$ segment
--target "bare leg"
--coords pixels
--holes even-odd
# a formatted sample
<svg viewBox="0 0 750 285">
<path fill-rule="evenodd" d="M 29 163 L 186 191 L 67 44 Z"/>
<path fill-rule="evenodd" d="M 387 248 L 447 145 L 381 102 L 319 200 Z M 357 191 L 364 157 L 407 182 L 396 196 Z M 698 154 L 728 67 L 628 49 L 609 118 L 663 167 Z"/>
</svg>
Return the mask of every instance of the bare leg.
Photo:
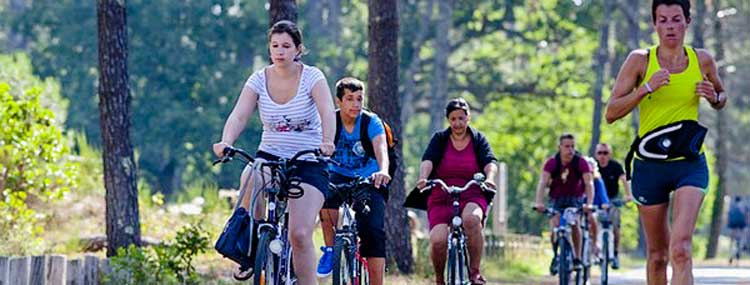
<svg viewBox="0 0 750 285">
<path fill-rule="evenodd" d="M 335 242 L 335 228 L 338 222 L 338 209 L 322 209 L 320 212 L 321 227 L 323 235 L 325 246 L 333 246 Z"/>
<path fill-rule="evenodd" d="M 384 278 L 385 264 L 385 258 L 377 257 L 367 258 L 368 266 L 368 271 L 370 278 L 370 285 L 383 285 Z"/>
<path fill-rule="evenodd" d="M 317 284 L 315 261 L 316 256 L 313 241 L 313 233 L 315 225 L 315 219 L 323 205 L 324 197 L 322 193 L 314 187 L 303 182 L 300 186 L 304 189 L 304 194 L 301 198 L 289 200 L 289 231 L 290 239 L 293 251 L 293 257 L 295 272 L 298 278 L 298 285 L 313 285 Z"/>
<path fill-rule="evenodd" d="M 446 259 L 449 228 L 447 224 L 440 224 L 434 226 L 430 233 L 430 241 L 431 257 L 435 273 L 435 280 L 437 284 L 444 284 L 444 274 Z"/>
<path fill-rule="evenodd" d="M 591 243 L 591 250 L 590 254 L 594 256 L 598 257 L 599 253 L 599 248 L 596 242 L 597 241 L 598 233 L 598 229 L 597 220 L 595 216 L 592 213 L 588 215 L 588 220 L 590 232 L 590 236 L 589 236 Z"/>
<path fill-rule="evenodd" d="M 484 244 L 482 229 L 483 212 L 481 207 L 475 203 L 467 203 L 463 210 L 462 216 L 464 232 L 466 232 L 469 257 L 469 268 L 470 278 L 476 278 L 480 273 L 480 267 Z"/>
<path fill-rule="evenodd" d="M 666 271 L 669 258 L 669 230 L 667 224 L 667 219 L 668 203 L 645 206 L 638 206 L 640 215 L 640 219 L 643 224 L 647 247 L 647 285 L 667 285 L 667 279 Z"/>
<path fill-rule="evenodd" d="M 240 206 L 250 211 L 251 210 L 250 206 L 251 200 L 254 195 L 258 195 L 256 199 L 253 216 L 256 219 L 262 219 L 265 215 L 265 206 L 263 193 L 258 193 L 256 192 L 263 190 L 256 186 L 256 180 L 262 178 L 260 172 L 256 171 L 250 163 L 243 170 L 240 181 L 240 188 L 242 199 L 240 202 Z M 264 168 L 263 170 L 266 179 L 270 179 L 268 172 L 268 168 Z"/>
<path fill-rule="evenodd" d="M 673 269 L 672 280 L 672 284 L 678 285 L 687 284 L 693 284 L 692 263 L 692 235 L 695 229 L 696 219 L 704 197 L 703 193 L 699 188 L 691 186 L 686 186 L 677 189 L 673 197 L 674 201 L 672 215 L 672 230 L 669 243 L 670 255 L 670 259 Z"/>
<path fill-rule="evenodd" d="M 613 231 L 614 237 L 614 251 L 615 253 L 619 252 L 620 240 L 620 214 L 621 214 L 620 210 L 616 207 L 612 207 L 610 211 L 610 219 L 613 223 L 611 225 Z"/>
</svg>

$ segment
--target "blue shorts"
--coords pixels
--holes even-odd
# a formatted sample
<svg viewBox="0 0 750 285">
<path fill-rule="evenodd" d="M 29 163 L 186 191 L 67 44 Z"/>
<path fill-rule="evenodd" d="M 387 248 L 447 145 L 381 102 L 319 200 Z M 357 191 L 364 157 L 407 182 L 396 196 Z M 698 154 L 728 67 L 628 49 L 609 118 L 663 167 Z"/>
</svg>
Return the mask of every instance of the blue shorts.
<svg viewBox="0 0 750 285">
<path fill-rule="evenodd" d="M 699 159 L 691 160 L 659 161 L 647 161 L 636 158 L 633 163 L 632 188 L 632 193 L 637 203 L 641 205 L 654 205 L 668 203 L 670 193 L 681 187 L 687 186 L 691 186 L 699 188 L 705 193 L 707 190 L 709 179 L 709 174 L 705 155 L 701 155 Z"/>
</svg>

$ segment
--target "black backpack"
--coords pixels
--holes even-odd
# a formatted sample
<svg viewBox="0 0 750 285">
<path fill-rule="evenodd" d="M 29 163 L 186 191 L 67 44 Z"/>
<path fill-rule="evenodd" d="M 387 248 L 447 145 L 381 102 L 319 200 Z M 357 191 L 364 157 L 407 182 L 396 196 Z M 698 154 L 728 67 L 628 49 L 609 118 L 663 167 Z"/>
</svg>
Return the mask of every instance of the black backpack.
<svg viewBox="0 0 750 285">
<path fill-rule="evenodd" d="M 373 146 L 368 134 L 368 130 L 371 119 L 377 115 L 364 109 L 361 114 L 360 125 L 360 138 L 366 157 L 376 159 Z M 387 147 L 389 162 L 388 174 L 393 178 L 395 174 L 398 164 L 398 156 L 395 147 L 398 141 L 394 136 L 390 125 L 380 118 L 383 125 L 386 138 Z M 338 143 L 341 130 L 343 126 L 340 115 L 340 110 L 336 110 L 336 131 L 334 141 L 335 146 Z"/>
</svg>

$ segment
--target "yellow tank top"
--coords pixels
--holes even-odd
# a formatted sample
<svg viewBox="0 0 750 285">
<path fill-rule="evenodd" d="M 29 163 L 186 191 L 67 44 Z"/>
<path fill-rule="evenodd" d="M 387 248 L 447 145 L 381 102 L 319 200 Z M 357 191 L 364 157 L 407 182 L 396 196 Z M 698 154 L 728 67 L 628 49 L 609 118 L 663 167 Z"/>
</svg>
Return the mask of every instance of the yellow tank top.
<svg viewBox="0 0 750 285">
<path fill-rule="evenodd" d="M 694 49 L 690 47 L 685 47 L 688 57 L 688 65 L 686 69 L 680 73 L 674 73 L 670 75 L 670 83 L 661 87 L 657 90 L 643 98 L 639 104 L 639 110 L 640 114 L 638 135 L 641 136 L 661 126 L 683 120 L 693 120 L 697 121 L 698 117 L 699 96 L 696 95 L 696 86 L 703 78 L 700 68 L 700 64 Z M 649 57 L 647 71 L 641 86 L 645 85 L 657 71 L 661 69 L 657 57 L 657 47 L 655 46 L 649 49 Z"/>
</svg>

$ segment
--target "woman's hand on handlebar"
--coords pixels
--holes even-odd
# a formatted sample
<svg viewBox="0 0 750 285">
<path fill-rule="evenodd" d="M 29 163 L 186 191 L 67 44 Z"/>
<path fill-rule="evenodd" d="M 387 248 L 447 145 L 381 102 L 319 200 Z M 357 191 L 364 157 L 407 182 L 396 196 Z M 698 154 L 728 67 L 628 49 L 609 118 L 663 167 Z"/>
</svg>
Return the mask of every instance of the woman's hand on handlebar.
<svg viewBox="0 0 750 285">
<path fill-rule="evenodd" d="M 224 156 L 225 155 L 224 150 L 227 148 L 231 148 L 231 145 L 223 141 L 220 141 L 220 142 L 213 144 L 213 145 L 212 149 L 216 156 L 220 158 Z"/>
<path fill-rule="evenodd" d="M 425 188 L 427 185 L 427 179 L 423 178 L 417 181 L 417 186 L 416 184 L 417 189 L 421 190 Z"/>
</svg>

